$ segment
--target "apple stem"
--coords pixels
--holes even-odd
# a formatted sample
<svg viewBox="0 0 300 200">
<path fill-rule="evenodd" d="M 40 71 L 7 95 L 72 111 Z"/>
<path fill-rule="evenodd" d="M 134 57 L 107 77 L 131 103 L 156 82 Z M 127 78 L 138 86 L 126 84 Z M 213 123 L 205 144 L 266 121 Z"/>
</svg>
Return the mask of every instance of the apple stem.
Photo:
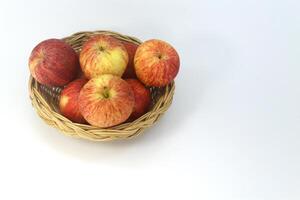
<svg viewBox="0 0 300 200">
<path fill-rule="evenodd" d="M 109 91 L 105 86 L 103 93 L 104 98 L 109 98 Z"/>
</svg>

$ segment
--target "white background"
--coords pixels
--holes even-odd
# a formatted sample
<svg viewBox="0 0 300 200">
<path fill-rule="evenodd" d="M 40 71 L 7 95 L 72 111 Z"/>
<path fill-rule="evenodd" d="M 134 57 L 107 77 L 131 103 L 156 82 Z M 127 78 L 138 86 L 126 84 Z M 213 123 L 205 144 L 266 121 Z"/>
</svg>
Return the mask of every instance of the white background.
<svg viewBox="0 0 300 200">
<path fill-rule="evenodd" d="M 296 0 L 179 0 L 123 1 L 110 0 L 78 1 L 55 0 L 49 1 L 22 1 L 11 0 L 0 2 L 0 18 L 1 94 L 0 103 L 1 107 L 0 170 L 0 199 L 131 199 L 185 199 L 222 200 L 226 199 L 247 200 L 295 200 L 300 198 L 300 48 L 300 2 Z M 157 124 L 138 138 L 132 140 L 103 143 L 97 143 L 66 137 L 44 123 L 36 114 L 29 101 L 27 86 L 29 74 L 27 63 L 30 52 L 37 43 L 48 38 L 59 38 L 81 31 L 99 29 L 112 30 L 135 36 L 143 40 L 157 38 L 170 42 L 178 51 L 181 57 L 181 69 L 176 81 L 176 93 L 171 108 Z"/>
</svg>

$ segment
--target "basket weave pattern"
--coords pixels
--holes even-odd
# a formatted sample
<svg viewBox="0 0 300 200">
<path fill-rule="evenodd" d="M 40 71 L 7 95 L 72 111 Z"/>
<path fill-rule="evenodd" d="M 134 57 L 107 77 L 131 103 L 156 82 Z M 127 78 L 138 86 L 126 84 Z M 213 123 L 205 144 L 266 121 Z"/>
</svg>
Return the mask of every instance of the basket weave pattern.
<svg viewBox="0 0 300 200">
<path fill-rule="evenodd" d="M 109 128 L 99 128 L 91 125 L 75 123 L 66 118 L 59 113 L 58 104 L 59 96 L 62 88 L 56 87 L 49 87 L 39 84 L 35 79 L 30 76 L 29 85 L 29 92 L 32 105 L 35 109 L 40 117 L 48 124 L 56 128 L 66 135 L 77 137 L 94 141 L 104 141 L 129 138 L 139 135 L 143 130 L 153 125 L 169 107 L 171 105 L 175 88 L 174 82 L 163 88 L 156 88 L 152 87 L 150 88 L 152 100 L 152 104 L 150 110 L 144 115 L 132 122 L 122 124 Z M 84 42 L 94 35 L 99 34 L 104 34 L 112 36 L 118 39 L 138 44 L 142 43 L 139 39 L 114 32 L 108 31 L 95 31 L 93 32 L 80 32 L 62 39 L 72 46 L 77 53 L 79 53 Z"/>
</svg>

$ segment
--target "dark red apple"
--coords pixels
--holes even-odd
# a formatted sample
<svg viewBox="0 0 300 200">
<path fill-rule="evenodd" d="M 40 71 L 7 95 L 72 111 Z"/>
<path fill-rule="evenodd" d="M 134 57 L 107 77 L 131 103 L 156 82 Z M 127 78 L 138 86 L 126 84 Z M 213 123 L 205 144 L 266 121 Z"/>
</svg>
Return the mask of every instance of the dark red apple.
<svg viewBox="0 0 300 200">
<path fill-rule="evenodd" d="M 65 42 L 59 39 L 48 39 L 38 44 L 32 51 L 29 60 L 29 65 L 30 71 L 32 75 L 39 83 L 50 86 L 64 86 L 75 78 L 79 68 L 79 61 L 78 56 L 72 47 Z"/>
<path fill-rule="evenodd" d="M 129 121 L 131 121 L 138 118 L 147 112 L 149 108 L 151 101 L 151 97 L 149 89 L 146 88 L 141 82 L 136 79 L 127 79 L 126 81 L 131 87 L 133 91 L 135 99 L 135 103 L 132 114 L 131 115 L 129 119 Z"/>
<path fill-rule="evenodd" d="M 80 69 L 79 69 L 76 76 L 76 79 L 87 79 L 84 74 L 82 70 Z"/>
<path fill-rule="evenodd" d="M 86 122 L 79 110 L 78 99 L 80 92 L 81 88 L 87 83 L 87 79 L 76 79 L 70 83 L 62 90 L 59 103 L 59 107 L 62 114 L 69 119 L 74 122 L 80 123 L 84 123 Z"/>
<path fill-rule="evenodd" d="M 132 43 L 133 42 L 122 41 L 122 42 L 126 49 L 129 57 L 129 60 L 125 71 L 122 77 L 123 78 L 127 79 L 132 78 L 136 78 L 136 75 L 134 67 L 134 57 L 137 49 L 139 45 Z"/>
</svg>

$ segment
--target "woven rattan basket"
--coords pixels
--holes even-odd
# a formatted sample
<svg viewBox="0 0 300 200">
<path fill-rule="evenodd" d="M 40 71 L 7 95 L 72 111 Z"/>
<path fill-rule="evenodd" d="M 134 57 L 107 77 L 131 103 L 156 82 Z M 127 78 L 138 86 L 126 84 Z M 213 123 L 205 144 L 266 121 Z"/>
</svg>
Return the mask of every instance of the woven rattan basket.
<svg viewBox="0 0 300 200">
<path fill-rule="evenodd" d="M 74 123 L 60 114 L 58 108 L 58 103 L 60 92 L 62 88 L 56 87 L 49 88 L 38 83 L 34 78 L 30 77 L 29 84 L 29 88 L 30 98 L 33 106 L 36 110 L 39 116 L 48 124 L 56 128 L 66 135 L 77 137 L 94 141 L 104 141 L 130 138 L 138 135 L 147 128 L 153 125 L 169 107 L 171 105 L 175 87 L 174 82 L 163 88 L 156 88 L 152 87 L 150 88 L 152 100 L 152 104 L 149 112 L 132 122 L 120 124 L 120 125 L 109 128 L 100 128 L 89 125 Z M 92 32 L 80 32 L 62 39 L 73 47 L 77 53 L 80 52 L 83 43 L 90 37 L 97 34 L 104 34 L 112 36 L 119 39 L 137 44 L 142 43 L 139 39 L 114 32 L 108 31 L 96 31 Z"/>
</svg>

